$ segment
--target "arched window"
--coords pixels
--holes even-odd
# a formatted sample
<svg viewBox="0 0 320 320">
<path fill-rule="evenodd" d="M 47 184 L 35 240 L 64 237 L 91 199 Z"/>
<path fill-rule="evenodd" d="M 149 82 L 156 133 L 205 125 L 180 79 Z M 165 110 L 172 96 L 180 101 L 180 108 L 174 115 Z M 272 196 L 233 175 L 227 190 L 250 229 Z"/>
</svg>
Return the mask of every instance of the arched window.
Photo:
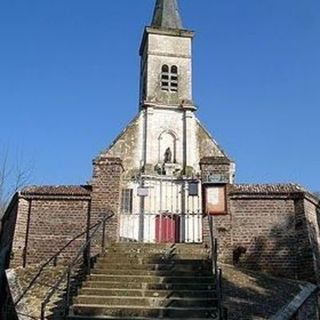
<svg viewBox="0 0 320 320">
<path fill-rule="evenodd" d="M 170 83 L 171 91 L 176 92 L 177 92 L 178 88 L 178 70 L 177 66 L 173 65 L 172 67 L 171 65 L 171 68 Z"/>
<path fill-rule="evenodd" d="M 174 65 L 169 68 L 169 66 L 167 65 L 163 65 L 161 69 L 161 88 L 163 91 L 176 92 L 178 91 L 178 67 Z"/>
<path fill-rule="evenodd" d="M 173 74 L 177 74 L 178 73 L 178 69 L 177 66 L 173 65 L 171 68 L 171 73 Z"/>
<path fill-rule="evenodd" d="M 169 75 L 170 77 L 169 67 L 168 65 L 164 65 L 162 66 L 161 75 L 161 89 L 165 91 L 169 91 Z"/>
<path fill-rule="evenodd" d="M 169 68 L 168 65 L 163 65 L 162 68 L 162 72 L 167 73 L 169 72 Z"/>
</svg>

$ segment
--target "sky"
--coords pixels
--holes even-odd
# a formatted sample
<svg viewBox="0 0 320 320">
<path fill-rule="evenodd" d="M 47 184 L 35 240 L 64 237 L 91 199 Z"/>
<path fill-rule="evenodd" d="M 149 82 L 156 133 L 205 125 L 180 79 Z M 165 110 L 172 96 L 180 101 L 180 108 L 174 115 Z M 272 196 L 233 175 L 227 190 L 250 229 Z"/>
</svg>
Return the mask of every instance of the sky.
<svg viewBox="0 0 320 320">
<path fill-rule="evenodd" d="M 151 22 L 154 0 L 0 0 L 0 158 L 7 149 L 10 165 L 32 166 L 31 184 L 84 184 L 91 179 L 93 157 L 107 147 L 138 111 L 139 61 L 138 51 L 144 27 Z M 314 191 L 320 190 L 320 148 L 319 144 L 320 86 L 320 0 L 179 0 L 184 26 L 197 32 L 193 47 L 193 96 L 198 108 L 198 117 L 237 165 L 236 182 L 241 183 L 298 183 Z"/>
</svg>

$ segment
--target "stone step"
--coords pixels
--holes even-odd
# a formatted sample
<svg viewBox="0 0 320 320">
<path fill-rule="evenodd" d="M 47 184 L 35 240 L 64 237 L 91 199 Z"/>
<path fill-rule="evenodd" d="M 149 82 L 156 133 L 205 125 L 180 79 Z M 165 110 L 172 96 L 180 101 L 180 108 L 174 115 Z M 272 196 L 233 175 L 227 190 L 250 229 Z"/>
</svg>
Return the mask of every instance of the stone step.
<svg viewBox="0 0 320 320">
<path fill-rule="evenodd" d="M 109 248 L 105 256 L 99 258 L 93 270 L 74 299 L 74 304 L 71 308 L 69 320 L 118 319 L 146 320 L 159 319 L 168 320 L 173 318 L 182 320 L 210 318 L 210 314 L 216 314 L 216 305 L 215 280 L 212 274 L 211 264 L 208 258 L 208 251 L 202 244 L 196 245 L 145 244 L 132 243 L 128 244 L 116 244 Z"/>
<path fill-rule="evenodd" d="M 115 269 L 116 270 L 147 270 L 151 271 L 164 270 L 189 271 L 209 270 L 210 271 L 212 270 L 211 263 L 204 261 L 197 262 L 195 261 L 189 264 L 187 263 L 172 262 L 168 263 L 152 264 L 129 264 L 125 263 L 121 264 L 119 263 L 101 262 L 99 259 L 95 266 L 98 269 L 111 270 Z"/>
<path fill-rule="evenodd" d="M 111 247 L 109 248 L 123 248 L 127 250 L 130 248 L 151 249 L 158 249 L 160 250 L 174 248 L 181 249 L 186 249 L 195 248 L 193 249 L 202 248 L 206 248 L 205 244 L 199 243 L 150 243 L 130 242 L 119 242 L 117 243 L 113 243 Z"/>
<path fill-rule="evenodd" d="M 178 253 L 183 254 L 189 253 L 193 254 L 195 253 L 208 254 L 209 250 L 202 245 L 187 245 L 183 244 L 183 245 L 168 246 L 150 245 L 123 245 L 113 246 L 106 251 L 109 253 L 115 252 L 118 253 L 126 252 L 124 253 L 134 253 L 155 254 L 166 254 L 170 252 Z"/>
<path fill-rule="evenodd" d="M 166 243 L 150 243 L 132 242 L 118 242 L 112 244 L 111 248 L 123 248 L 127 249 L 132 248 L 136 248 L 155 249 L 159 249 L 159 250 L 171 248 L 178 244 Z"/>
<path fill-rule="evenodd" d="M 67 317 L 67 319 L 72 320 L 121 320 L 157 320 L 160 318 L 141 317 L 127 317 L 129 316 L 124 317 L 120 316 L 121 317 L 113 316 L 83 316 L 75 315 L 71 315 Z M 189 318 L 183 317 L 185 318 L 175 318 L 175 320 L 206 320 L 209 318 Z M 169 320 L 172 318 L 161 318 L 163 320 Z"/>
<path fill-rule="evenodd" d="M 187 256 L 183 257 L 177 256 L 168 257 L 160 256 L 151 256 L 135 255 L 131 256 L 123 255 L 119 256 L 115 255 L 111 256 L 106 255 L 106 256 L 99 258 L 99 262 L 103 264 L 160 264 L 169 264 L 173 263 L 178 264 L 192 264 L 196 263 L 201 264 L 207 264 L 211 262 L 209 260 L 205 259 L 201 256 Z"/>
<path fill-rule="evenodd" d="M 106 296 L 120 296 L 143 297 L 167 297 L 174 298 L 178 297 L 182 298 L 185 297 L 189 298 L 194 297 L 194 298 L 207 297 L 215 297 L 215 292 L 212 290 L 159 290 L 125 289 L 114 289 L 94 288 L 90 288 L 86 287 L 79 290 L 79 295 Z"/>
<path fill-rule="evenodd" d="M 112 296 L 100 296 L 84 295 L 80 295 L 74 299 L 74 304 L 85 304 L 107 306 L 135 306 L 158 307 L 206 307 L 214 305 L 217 303 L 217 299 L 212 297 L 201 297 L 203 298 L 187 297 L 166 298 L 160 297 L 136 297 L 120 296 L 116 297 Z"/>
<path fill-rule="evenodd" d="M 167 277 L 161 276 L 137 275 L 114 275 L 94 274 L 94 273 L 88 276 L 88 280 L 97 281 L 107 281 L 122 282 L 129 283 L 127 282 L 142 283 L 152 283 L 157 284 L 170 283 L 174 284 L 175 283 L 205 283 L 209 284 L 210 283 L 214 283 L 214 276 L 196 276 L 198 277 L 190 276 L 171 276 Z"/>
<path fill-rule="evenodd" d="M 110 269 L 106 269 L 102 267 L 97 266 L 93 271 L 94 274 L 105 275 L 112 275 L 116 276 L 121 275 L 129 275 L 127 276 L 135 275 L 139 276 L 140 275 L 146 276 L 175 277 L 196 277 L 205 276 L 209 277 L 212 276 L 212 272 L 208 270 L 186 271 L 179 271 L 174 269 L 174 268 L 170 270 L 160 270 L 156 271 L 144 270 L 132 270 Z"/>
<path fill-rule="evenodd" d="M 190 283 L 153 283 L 131 282 L 127 282 L 105 281 L 95 281 L 89 280 L 91 281 L 87 281 L 83 284 L 83 288 L 90 288 L 113 289 L 127 289 L 150 290 L 206 290 L 210 290 L 215 289 L 215 285 L 213 281 L 213 283 L 200 283 L 196 282 Z"/>
<path fill-rule="evenodd" d="M 89 316 L 95 316 L 104 315 L 111 316 L 122 317 L 122 319 L 128 319 L 128 317 L 146 317 L 161 318 L 165 317 L 174 318 L 209 318 L 211 314 L 216 314 L 217 310 L 216 307 L 211 306 L 209 307 L 195 307 L 191 308 L 175 307 L 157 307 L 135 306 L 103 306 L 99 305 L 79 304 L 73 304 L 72 310 L 74 315 Z"/>
<path fill-rule="evenodd" d="M 173 255 L 169 256 L 157 255 L 151 255 L 135 254 L 119 255 L 113 254 L 115 255 L 110 255 L 106 254 L 105 256 L 101 258 L 101 262 L 118 263 L 127 263 L 131 264 L 138 263 L 156 264 L 163 263 L 168 263 L 173 262 L 177 263 L 180 261 L 188 261 L 183 263 L 191 263 L 199 261 L 205 261 L 206 257 L 199 255 Z"/>
</svg>

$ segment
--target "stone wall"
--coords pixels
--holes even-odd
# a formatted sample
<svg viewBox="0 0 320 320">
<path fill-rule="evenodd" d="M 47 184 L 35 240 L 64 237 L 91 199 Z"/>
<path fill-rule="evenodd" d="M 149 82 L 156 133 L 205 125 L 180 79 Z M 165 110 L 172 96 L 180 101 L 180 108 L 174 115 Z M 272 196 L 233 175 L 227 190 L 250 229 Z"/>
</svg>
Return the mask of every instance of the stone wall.
<svg viewBox="0 0 320 320">
<path fill-rule="evenodd" d="M 105 152 L 102 152 L 102 156 L 112 158 L 122 158 L 122 164 L 125 170 L 125 174 L 127 178 L 131 178 L 136 175 L 139 171 L 141 157 L 142 143 L 141 139 L 138 138 L 142 135 L 142 115 L 140 112 L 128 125 L 125 129 L 114 141 Z"/>
<path fill-rule="evenodd" d="M 154 28 L 147 28 L 143 38 L 141 47 L 142 63 L 143 69 L 145 69 L 146 77 L 143 81 L 145 82 L 146 96 L 146 101 L 168 105 L 179 105 L 184 100 L 190 102 L 192 101 L 192 68 L 191 64 L 192 54 L 192 42 L 193 32 L 189 32 L 184 30 L 161 30 Z M 161 90 L 161 85 L 159 79 L 161 68 L 165 64 L 171 67 L 174 65 L 178 67 L 179 81 L 179 87 L 177 92 L 172 92 Z"/>
</svg>

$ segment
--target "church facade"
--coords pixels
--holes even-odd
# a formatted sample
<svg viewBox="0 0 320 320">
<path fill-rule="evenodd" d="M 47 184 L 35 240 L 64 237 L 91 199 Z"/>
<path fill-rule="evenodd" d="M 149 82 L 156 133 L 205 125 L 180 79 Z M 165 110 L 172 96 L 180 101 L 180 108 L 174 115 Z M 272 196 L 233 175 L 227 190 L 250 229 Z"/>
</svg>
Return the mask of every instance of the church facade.
<svg viewBox="0 0 320 320">
<path fill-rule="evenodd" d="M 93 161 L 93 176 L 90 184 L 79 186 L 28 186 L 15 195 L 3 219 L 0 246 L 1 263 L 3 268 L 23 267 L 43 261 L 51 256 L 73 237 L 84 231 L 98 220 L 101 214 L 112 211 L 115 215 L 107 226 L 109 242 L 174 243 L 202 243 L 208 245 L 209 216 L 213 217 L 212 226 L 220 247 L 219 251 L 221 261 L 229 264 L 268 272 L 275 275 L 319 283 L 320 257 L 319 198 L 296 184 L 254 185 L 235 184 L 235 164 L 203 126 L 196 115 L 197 109 L 192 96 L 192 40 L 195 32 L 184 29 L 176 1 L 157 0 L 151 25 L 145 29 L 140 49 L 141 62 L 140 83 L 140 97 L 137 115 L 112 144 Z M 65 258 L 70 258 L 86 236 L 73 244 Z"/>
<path fill-rule="evenodd" d="M 168 2 L 156 8 L 151 26 L 145 29 L 140 50 L 141 61 L 140 80 L 140 97 L 139 112 L 135 118 L 108 149 L 100 156 L 121 158 L 124 169 L 122 185 L 119 237 L 123 239 L 148 242 L 167 240 L 185 242 L 202 242 L 202 200 L 200 159 L 214 157 L 229 162 L 230 166 L 219 178 L 222 182 L 233 183 L 234 167 L 223 151 L 204 128 L 196 116 L 196 109 L 192 95 L 192 41 L 194 33 L 183 28 L 179 12 L 174 3 Z"/>
</svg>

